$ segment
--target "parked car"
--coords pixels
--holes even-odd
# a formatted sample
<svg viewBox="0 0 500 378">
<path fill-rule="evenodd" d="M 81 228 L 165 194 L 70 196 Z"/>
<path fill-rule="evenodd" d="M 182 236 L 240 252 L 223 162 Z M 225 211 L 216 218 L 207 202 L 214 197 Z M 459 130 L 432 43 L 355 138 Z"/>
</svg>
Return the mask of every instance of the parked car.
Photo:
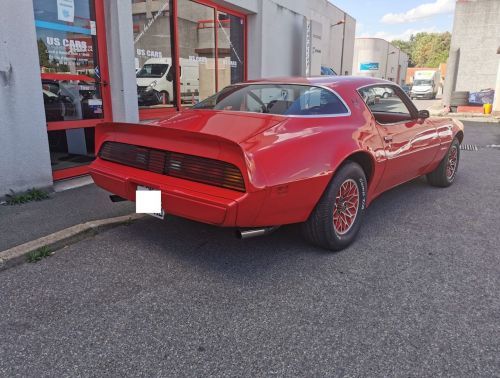
<svg viewBox="0 0 500 378">
<path fill-rule="evenodd" d="M 166 213 L 218 226 L 235 228 L 241 238 L 269 233 L 281 225 L 301 223 L 305 237 L 316 245 L 332 250 L 343 249 L 353 242 L 361 226 L 365 210 L 378 195 L 394 187 L 424 174 L 431 185 L 446 187 L 454 182 L 459 161 L 460 145 L 464 135 L 462 122 L 448 118 L 430 119 L 428 110 L 419 111 L 398 86 L 379 79 L 360 77 L 332 77 L 327 80 L 323 77 L 254 81 L 229 86 L 193 107 L 149 124 L 106 123 L 96 128 L 96 149 L 99 155 L 89 168 L 96 184 L 121 198 L 135 201 L 137 189 L 161 191 L 161 218 Z M 393 91 L 393 96 L 371 105 L 365 105 L 363 92 L 380 89 Z"/>
<path fill-rule="evenodd" d="M 375 91 L 373 88 L 367 88 L 366 90 L 361 92 L 362 97 L 364 102 L 368 105 L 372 105 L 376 103 L 375 102 L 377 98 Z"/>
<path fill-rule="evenodd" d="M 401 86 L 401 87 L 405 94 L 408 94 L 406 95 L 410 96 L 411 88 L 409 85 L 404 84 L 404 85 Z"/>
<path fill-rule="evenodd" d="M 324 76 L 337 76 L 336 72 L 331 68 L 330 67 L 322 66 L 321 67 L 321 75 Z"/>
<path fill-rule="evenodd" d="M 392 96 L 393 95 L 393 91 L 388 87 L 377 87 L 373 89 L 375 96 L 381 98 L 387 98 Z"/>
</svg>

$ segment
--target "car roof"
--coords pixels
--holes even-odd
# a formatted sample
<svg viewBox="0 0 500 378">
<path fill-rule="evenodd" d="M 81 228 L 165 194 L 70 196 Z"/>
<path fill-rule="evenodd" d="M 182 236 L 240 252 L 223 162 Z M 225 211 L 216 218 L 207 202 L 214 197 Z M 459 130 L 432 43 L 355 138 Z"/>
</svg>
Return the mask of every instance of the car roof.
<svg viewBox="0 0 500 378">
<path fill-rule="evenodd" d="M 390 81 L 376 78 L 359 76 L 315 76 L 313 77 L 283 77 L 267 78 L 263 79 L 246 81 L 245 83 L 260 84 L 270 83 L 312 85 L 319 85 L 333 88 L 340 87 L 349 87 L 355 90 L 361 87 L 376 84 L 395 85 L 395 83 Z"/>
</svg>

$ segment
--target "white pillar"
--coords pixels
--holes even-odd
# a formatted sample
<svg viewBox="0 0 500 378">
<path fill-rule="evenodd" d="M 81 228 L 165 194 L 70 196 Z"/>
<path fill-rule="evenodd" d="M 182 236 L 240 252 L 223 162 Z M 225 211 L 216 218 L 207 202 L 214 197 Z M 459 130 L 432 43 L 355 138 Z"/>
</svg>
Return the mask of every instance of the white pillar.
<svg viewBox="0 0 500 378">
<path fill-rule="evenodd" d="M 19 0 L 2 6 L 0 13 L 0 167 L 0 198 L 11 190 L 23 191 L 33 187 L 43 188 L 52 186 L 52 172 L 51 168 L 42 88 L 40 74 L 39 61 L 32 0 Z"/>
<path fill-rule="evenodd" d="M 493 106 L 493 113 L 496 115 L 500 115 L 500 63 L 499 61 L 498 67 L 496 81 L 495 90 L 495 94 Z"/>
<path fill-rule="evenodd" d="M 110 0 L 104 2 L 105 10 L 105 20 L 108 61 L 110 80 L 111 97 L 113 121 L 122 122 L 138 122 L 139 118 L 137 98 L 137 87 L 135 75 L 133 33 L 132 10 L 132 4 L 130 0 Z"/>
</svg>

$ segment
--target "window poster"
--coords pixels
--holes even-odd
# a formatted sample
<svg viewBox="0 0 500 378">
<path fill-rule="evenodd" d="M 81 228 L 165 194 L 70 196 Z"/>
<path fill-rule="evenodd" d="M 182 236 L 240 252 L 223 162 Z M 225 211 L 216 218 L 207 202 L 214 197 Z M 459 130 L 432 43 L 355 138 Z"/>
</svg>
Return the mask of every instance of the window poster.
<svg viewBox="0 0 500 378">
<path fill-rule="evenodd" d="M 75 11 L 74 0 L 57 0 L 57 14 L 58 20 L 66 22 L 70 22 L 73 23 L 74 21 L 74 15 Z"/>
</svg>

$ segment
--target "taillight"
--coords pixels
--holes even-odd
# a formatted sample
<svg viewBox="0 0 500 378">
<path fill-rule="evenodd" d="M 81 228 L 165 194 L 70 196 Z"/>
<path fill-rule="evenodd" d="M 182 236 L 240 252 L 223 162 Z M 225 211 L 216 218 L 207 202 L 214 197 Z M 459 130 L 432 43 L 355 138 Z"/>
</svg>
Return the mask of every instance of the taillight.
<svg viewBox="0 0 500 378">
<path fill-rule="evenodd" d="M 99 155 L 101 159 L 149 171 L 170 176 L 198 182 L 243 192 L 245 191 L 245 184 L 240 170 L 233 164 L 218 160 L 179 153 L 154 149 L 138 146 L 115 142 L 106 142 L 102 145 Z"/>
</svg>

